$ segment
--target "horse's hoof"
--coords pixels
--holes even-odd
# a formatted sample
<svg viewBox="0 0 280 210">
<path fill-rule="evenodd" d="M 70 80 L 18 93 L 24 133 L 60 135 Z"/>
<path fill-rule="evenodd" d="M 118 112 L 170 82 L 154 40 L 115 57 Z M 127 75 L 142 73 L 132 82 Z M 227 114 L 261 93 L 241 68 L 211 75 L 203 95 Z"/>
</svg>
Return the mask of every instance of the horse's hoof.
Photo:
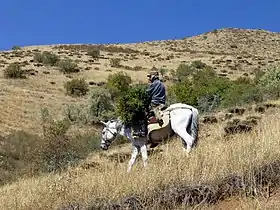
<svg viewBox="0 0 280 210">
<path fill-rule="evenodd" d="M 183 152 L 187 154 L 190 154 L 191 150 L 192 149 L 186 148 L 188 149 L 184 148 L 183 147 Z"/>
</svg>

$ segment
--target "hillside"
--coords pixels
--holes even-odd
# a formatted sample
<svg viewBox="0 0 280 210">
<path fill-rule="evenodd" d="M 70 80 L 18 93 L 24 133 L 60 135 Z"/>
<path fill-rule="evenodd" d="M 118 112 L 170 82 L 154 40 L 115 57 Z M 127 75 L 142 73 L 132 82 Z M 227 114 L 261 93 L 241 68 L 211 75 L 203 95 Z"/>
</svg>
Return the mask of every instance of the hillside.
<svg viewBox="0 0 280 210">
<path fill-rule="evenodd" d="M 8 134 L 15 130 L 22 130 L 40 132 L 39 119 L 40 108 L 44 106 L 48 107 L 54 115 L 59 116 L 64 105 L 69 104 L 82 103 L 86 101 L 86 97 L 77 99 L 66 95 L 63 86 L 65 82 L 70 80 L 70 77 L 82 77 L 92 84 L 100 82 L 105 82 L 108 75 L 118 71 L 126 71 L 132 78 L 135 82 L 140 81 L 146 81 L 145 72 L 154 66 L 157 68 L 176 69 L 179 63 L 200 60 L 212 66 L 220 75 L 234 79 L 242 75 L 251 75 L 255 70 L 280 60 L 280 34 L 261 30 L 235 29 L 222 29 L 179 40 L 170 40 L 128 44 L 110 45 L 100 45 L 101 54 L 99 59 L 94 59 L 87 53 L 88 45 L 27 46 L 19 50 L 5 51 L 0 53 L 0 80 L 1 90 L 0 104 L 1 108 L 0 113 L 0 130 L 2 134 Z M 61 58 L 70 58 L 77 62 L 80 72 L 73 74 L 70 76 L 57 71 L 55 67 L 46 66 L 34 62 L 34 53 L 50 51 L 56 54 Z M 18 62 L 22 64 L 23 68 L 29 70 L 29 75 L 27 79 L 23 80 L 18 80 L 4 79 L 2 73 L 9 63 L 13 63 Z M 110 58 L 121 58 L 121 67 L 110 67 Z"/>
<path fill-rule="evenodd" d="M 196 208 L 208 208 L 200 203 L 204 200 L 210 209 L 227 209 L 240 208 L 251 209 L 277 206 L 280 179 L 278 173 L 280 168 L 279 137 L 279 125 L 280 101 L 271 101 L 229 109 L 201 118 L 198 148 L 187 157 L 182 151 L 182 145 L 178 138 L 153 150 L 149 150 L 149 167 L 143 171 L 142 162 L 138 160 L 131 174 L 125 173 L 131 150 L 129 143 L 115 145 L 107 151 L 95 150 L 100 136 L 92 125 L 73 126 L 79 131 L 64 135 L 64 124 L 47 123 L 45 128 L 48 132 L 42 138 L 42 128 L 40 114 L 42 108 L 47 107 L 56 120 L 65 116 L 65 106 L 77 104 L 87 104 L 89 95 L 78 97 L 66 95 L 64 84 L 74 78 L 85 78 L 91 89 L 105 84 L 109 75 L 116 72 L 124 71 L 131 76 L 133 82 L 146 82 L 146 72 L 152 68 L 167 69 L 164 79 L 167 85 L 172 84 L 172 73 L 180 64 L 199 60 L 213 67 L 220 77 L 226 77 L 233 80 L 241 76 L 250 77 L 259 69 L 280 61 L 280 34 L 262 30 L 236 29 L 229 28 L 216 30 L 199 35 L 178 40 L 166 40 L 138 43 L 98 45 L 87 45 L 83 44 L 69 45 L 28 46 L 0 53 L 0 175 L 1 191 L 0 205 L 4 209 L 77 209 L 96 209 L 98 205 L 113 201 L 107 205 L 117 205 L 121 200 L 136 206 L 135 209 L 140 209 L 139 205 L 154 206 L 155 209 L 181 208 L 181 203 L 188 202 Z M 75 72 L 63 73 L 59 66 L 39 62 L 40 58 L 37 53 L 50 52 L 62 59 L 70 59 L 77 64 Z M 27 73 L 27 78 L 23 79 L 4 78 L 5 69 L 12 63 L 19 63 Z M 248 196 L 257 196 L 257 200 L 241 197 L 235 199 L 231 197 L 245 190 Z M 100 55 L 96 56 L 96 49 L 100 49 Z M 56 58 L 49 56 L 49 62 Z M 71 162 L 78 165 L 70 167 Z M 114 63 L 120 58 L 120 63 Z M 272 195 L 272 200 L 266 199 Z"/>
<path fill-rule="evenodd" d="M 280 155 L 279 150 L 280 143 L 279 138 L 279 108 L 270 107 L 263 113 L 257 113 L 253 110 L 247 110 L 243 117 L 260 117 L 258 124 L 252 132 L 232 135 L 225 138 L 221 123 L 204 124 L 201 129 L 199 147 L 187 157 L 182 151 L 181 142 L 177 139 L 158 148 L 157 152 L 149 155 L 149 167 L 144 171 L 140 157 L 130 175 L 125 173 L 130 154 L 130 145 L 126 145 L 119 148 L 113 148 L 105 152 L 93 152 L 89 155 L 75 167 L 70 167 L 60 173 L 49 173 L 35 176 L 23 177 L 13 182 L 0 187 L 0 204 L 3 209 L 58 209 L 62 210 L 79 209 L 122 209 L 117 207 L 122 201 L 131 207 L 126 209 L 224 209 L 262 209 L 266 207 L 274 208 L 278 206 L 279 173 L 280 165 L 279 159 Z M 192 206 L 184 207 L 180 203 L 187 203 Z M 247 198 L 242 193 L 246 188 Z M 256 199 L 251 198 L 255 195 Z"/>
</svg>

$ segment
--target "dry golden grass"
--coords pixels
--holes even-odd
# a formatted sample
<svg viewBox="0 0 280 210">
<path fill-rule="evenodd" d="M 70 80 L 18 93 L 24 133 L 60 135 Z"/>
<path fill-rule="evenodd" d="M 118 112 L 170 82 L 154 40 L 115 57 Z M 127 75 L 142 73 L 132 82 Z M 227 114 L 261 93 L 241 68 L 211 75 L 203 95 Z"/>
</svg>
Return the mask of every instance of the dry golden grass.
<svg viewBox="0 0 280 210">
<path fill-rule="evenodd" d="M 279 111 L 274 111 L 264 117 L 254 132 L 245 134 L 238 134 L 230 139 L 224 140 L 222 129 L 222 124 L 218 124 L 203 126 L 201 131 L 202 137 L 196 150 L 188 157 L 182 152 L 181 142 L 177 140 L 163 146 L 164 150 L 163 154 L 157 154 L 149 157 L 149 167 L 144 171 L 140 159 L 131 174 L 125 174 L 127 161 L 123 164 L 115 164 L 97 153 L 91 154 L 85 162 L 92 163 L 94 162 L 102 164 L 98 167 L 94 167 L 90 169 L 83 169 L 80 167 L 73 168 L 59 175 L 52 175 L 52 174 L 26 179 L 22 179 L 18 181 L 0 188 L 0 206 L 4 209 L 56 209 L 63 206 L 75 203 L 81 203 L 85 205 L 90 205 L 93 200 L 100 198 L 112 200 L 125 197 L 135 193 L 145 196 L 149 196 L 152 192 L 160 186 L 179 183 L 194 185 L 211 182 L 222 179 L 226 176 L 233 174 L 241 174 L 257 166 L 269 163 L 280 158 L 279 145 L 280 147 L 279 130 L 280 123 L 279 118 Z M 207 137 L 206 133 L 211 135 Z"/>
</svg>

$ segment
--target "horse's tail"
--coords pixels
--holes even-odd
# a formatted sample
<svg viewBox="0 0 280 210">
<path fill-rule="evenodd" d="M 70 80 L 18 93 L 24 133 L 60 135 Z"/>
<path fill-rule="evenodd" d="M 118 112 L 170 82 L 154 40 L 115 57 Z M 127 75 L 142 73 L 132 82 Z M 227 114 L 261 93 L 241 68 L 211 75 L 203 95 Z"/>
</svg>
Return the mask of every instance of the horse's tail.
<svg viewBox="0 0 280 210">
<path fill-rule="evenodd" d="M 197 109 L 193 107 L 192 110 L 191 128 L 191 135 L 194 139 L 194 145 L 198 144 L 197 143 L 198 138 L 199 124 L 199 119 L 198 114 L 199 114 Z"/>
</svg>

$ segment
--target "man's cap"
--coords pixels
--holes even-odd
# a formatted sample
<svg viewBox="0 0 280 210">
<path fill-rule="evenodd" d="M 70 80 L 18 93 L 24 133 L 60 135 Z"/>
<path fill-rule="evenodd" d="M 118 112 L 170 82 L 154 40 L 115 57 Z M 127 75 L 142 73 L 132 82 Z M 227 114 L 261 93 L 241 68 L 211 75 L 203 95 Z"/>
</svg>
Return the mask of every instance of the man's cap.
<svg viewBox="0 0 280 210">
<path fill-rule="evenodd" d="M 147 77 L 151 77 L 152 75 L 155 76 L 159 76 L 159 75 L 158 71 L 150 71 L 147 73 Z"/>
</svg>

